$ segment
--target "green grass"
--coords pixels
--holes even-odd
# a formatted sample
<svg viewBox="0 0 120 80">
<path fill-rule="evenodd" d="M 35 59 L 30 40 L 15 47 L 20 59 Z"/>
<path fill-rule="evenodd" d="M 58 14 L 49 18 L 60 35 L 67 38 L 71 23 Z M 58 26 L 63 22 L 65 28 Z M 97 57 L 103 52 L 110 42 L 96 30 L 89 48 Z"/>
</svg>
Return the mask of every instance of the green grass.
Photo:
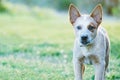
<svg viewBox="0 0 120 80">
<path fill-rule="evenodd" d="M 0 80 L 73 80 L 74 78 L 72 62 L 72 50 L 74 39 L 74 33 L 71 25 L 68 20 L 68 19 L 65 15 L 50 17 L 46 18 L 45 15 L 41 15 L 44 16 L 42 18 L 38 16 L 38 17 L 31 15 L 33 16 L 27 15 L 16 15 L 0 14 Z M 102 24 L 107 30 L 111 40 L 111 46 L 110 63 L 109 67 L 110 71 L 107 75 L 107 80 L 120 80 L 120 73 L 119 75 L 120 67 L 120 38 L 119 34 L 120 32 L 120 21 L 107 21 L 105 20 Z M 93 80 L 94 76 L 94 71 L 92 67 L 93 66 L 87 65 L 86 70 L 84 77 L 84 80 Z"/>
</svg>

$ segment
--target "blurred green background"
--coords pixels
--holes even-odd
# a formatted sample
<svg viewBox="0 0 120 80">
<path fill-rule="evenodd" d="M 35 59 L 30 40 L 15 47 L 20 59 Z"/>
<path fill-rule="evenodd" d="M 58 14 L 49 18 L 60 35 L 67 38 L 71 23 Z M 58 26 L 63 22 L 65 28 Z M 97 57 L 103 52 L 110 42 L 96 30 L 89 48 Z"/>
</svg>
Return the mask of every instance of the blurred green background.
<svg viewBox="0 0 120 80">
<path fill-rule="evenodd" d="M 72 51 L 74 39 L 74 34 L 72 26 L 69 21 L 68 10 L 69 4 L 72 3 L 76 5 L 80 10 L 80 12 L 89 14 L 96 5 L 100 3 L 102 4 L 104 12 L 103 21 L 101 25 L 104 26 L 108 33 L 110 38 L 111 44 L 110 62 L 109 67 L 109 72 L 106 76 L 107 80 L 120 80 L 120 73 L 119 75 L 120 69 L 120 0 L 0 0 L 0 80 L 73 80 L 74 78 L 73 68 L 72 61 Z M 85 70 L 84 80 L 94 80 L 94 70 L 92 66 L 90 65 L 86 65 L 86 72 Z"/>
</svg>

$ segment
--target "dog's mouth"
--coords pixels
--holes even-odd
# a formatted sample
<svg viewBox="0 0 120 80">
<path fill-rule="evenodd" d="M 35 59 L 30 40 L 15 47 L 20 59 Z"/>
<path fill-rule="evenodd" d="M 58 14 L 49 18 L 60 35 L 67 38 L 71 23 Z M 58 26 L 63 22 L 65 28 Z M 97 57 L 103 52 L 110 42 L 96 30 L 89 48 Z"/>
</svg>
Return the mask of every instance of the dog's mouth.
<svg viewBox="0 0 120 80">
<path fill-rule="evenodd" d="M 91 42 L 89 41 L 81 41 L 82 44 L 85 45 L 89 44 Z"/>
<path fill-rule="evenodd" d="M 82 47 L 87 46 L 91 43 L 89 42 L 81 42 L 83 43 L 79 46 Z"/>
<path fill-rule="evenodd" d="M 94 39 L 87 41 L 81 41 L 80 47 L 83 47 L 91 45 L 93 43 Z"/>
</svg>

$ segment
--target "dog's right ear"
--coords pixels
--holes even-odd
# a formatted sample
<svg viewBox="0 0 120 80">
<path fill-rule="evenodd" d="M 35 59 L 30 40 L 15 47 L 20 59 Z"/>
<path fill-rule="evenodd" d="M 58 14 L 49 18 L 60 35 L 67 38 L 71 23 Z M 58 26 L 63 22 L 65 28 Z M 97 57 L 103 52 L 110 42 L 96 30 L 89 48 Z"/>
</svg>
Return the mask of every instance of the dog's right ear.
<svg viewBox="0 0 120 80">
<path fill-rule="evenodd" d="M 102 21 L 102 5 L 100 4 L 98 4 L 93 10 L 91 14 L 90 15 L 98 24 L 99 25 Z"/>
<path fill-rule="evenodd" d="M 70 4 L 69 9 L 69 16 L 71 24 L 73 24 L 76 20 L 79 16 L 80 18 L 80 14 L 77 8 L 72 4 Z"/>
</svg>

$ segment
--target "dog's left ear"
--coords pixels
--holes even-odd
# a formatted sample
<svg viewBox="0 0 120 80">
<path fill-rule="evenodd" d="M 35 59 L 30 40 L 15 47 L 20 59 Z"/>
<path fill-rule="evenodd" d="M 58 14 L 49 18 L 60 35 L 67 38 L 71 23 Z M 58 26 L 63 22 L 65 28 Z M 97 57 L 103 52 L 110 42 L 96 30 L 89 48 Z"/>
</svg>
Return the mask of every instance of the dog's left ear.
<svg viewBox="0 0 120 80">
<path fill-rule="evenodd" d="M 71 24 L 75 23 L 75 21 L 76 21 L 79 16 L 80 18 L 80 14 L 77 8 L 72 4 L 70 4 L 69 9 L 69 16 Z"/>
<path fill-rule="evenodd" d="M 102 8 L 101 4 L 98 4 L 93 10 L 91 14 L 90 15 L 98 24 L 99 25 L 102 21 Z"/>
</svg>

